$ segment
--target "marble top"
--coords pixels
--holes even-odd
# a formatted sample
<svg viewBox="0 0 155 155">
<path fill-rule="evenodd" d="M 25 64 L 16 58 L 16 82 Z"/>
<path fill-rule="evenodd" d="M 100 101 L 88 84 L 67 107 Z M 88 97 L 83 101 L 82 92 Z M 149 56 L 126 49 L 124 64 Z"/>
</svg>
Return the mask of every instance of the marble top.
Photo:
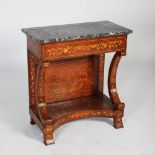
<svg viewBox="0 0 155 155">
<path fill-rule="evenodd" d="M 71 40 L 80 39 L 97 37 L 102 36 L 106 36 L 119 35 L 132 33 L 132 30 L 129 29 L 116 24 L 109 21 L 99 21 L 97 22 L 91 22 L 81 23 L 71 24 L 61 25 L 49 26 L 39 27 L 27 28 L 23 28 L 22 31 L 23 32 L 27 35 L 31 37 L 35 40 L 42 43 L 53 42 L 55 42 L 67 40 Z"/>
</svg>

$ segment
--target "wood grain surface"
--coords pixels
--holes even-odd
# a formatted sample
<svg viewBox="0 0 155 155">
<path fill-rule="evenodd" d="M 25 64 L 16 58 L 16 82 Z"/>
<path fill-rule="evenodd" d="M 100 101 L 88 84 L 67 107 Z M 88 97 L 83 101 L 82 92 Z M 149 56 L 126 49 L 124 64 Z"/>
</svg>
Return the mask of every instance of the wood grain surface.
<svg viewBox="0 0 155 155">
<path fill-rule="evenodd" d="M 53 143 L 53 133 L 59 126 L 67 122 L 82 118 L 93 117 L 106 117 L 113 118 L 114 125 L 117 129 L 123 127 L 122 119 L 124 111 L 124 103 L 121 102 L 118 95 L 116 85 L 116 75 L 119 62 L 122 56 L 126 55 L 126 47 L 127 35 L 120 35 L 122 36 L 99 37 L 93 38 L 51 43 L 40 43 L 36 42 L 29 37 L 27 38 L 28 58 L 29 91 L 30 113 L 30 120 L 31 124 L 37 124 L 43 133 L 44 143 L 47 145 Z M 109 52 L 116 52 L 110 64 L 108 79 L 109 98 L 104 93 L 104 68 L 105 54 Z"/>
</svg>

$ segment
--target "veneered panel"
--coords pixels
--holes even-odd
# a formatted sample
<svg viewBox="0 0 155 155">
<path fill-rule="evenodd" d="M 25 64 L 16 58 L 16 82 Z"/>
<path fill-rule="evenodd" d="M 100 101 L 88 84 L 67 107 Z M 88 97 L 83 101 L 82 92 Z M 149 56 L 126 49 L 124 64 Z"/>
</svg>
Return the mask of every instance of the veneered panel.
<svg viewBox="0 0 155 155">
<path fill-rule="evenodd" d="M 91 56 L 83 58 L 68 60 L 67 61 L 53 62 L 46 68 L 45 81 L 45 99 L 46 103 L 49 102 L 55 102 L 73 99 L 91 95 L 95 92 L 95 79 L 97 79 L 97 76 L 95 70 L 94 72 L 95 66 L 95 56 Z"/>
</svg>

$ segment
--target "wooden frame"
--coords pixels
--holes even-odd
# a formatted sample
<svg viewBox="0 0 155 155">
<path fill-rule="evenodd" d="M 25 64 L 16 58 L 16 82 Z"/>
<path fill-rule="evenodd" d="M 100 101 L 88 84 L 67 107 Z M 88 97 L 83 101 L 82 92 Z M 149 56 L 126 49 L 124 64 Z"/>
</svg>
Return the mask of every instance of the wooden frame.
<svg viewBox="0 0 155 155">
<path fill-rule="evenodd" d="M 116 78 L 117 68 L 120 60 L 122 56 L 126 55 L 126 48 L 127 38 L 126 34 L 118 36 L 100 37 L 85 39 L 73 40 L 69 41 L 45 43 L 39 43 L 31 39 L 29 36 L 27 37 L 28 61 L 29 89 L 29 102 L 30 120 L 31 124 L 37 124 L 40 128 L 43 133 L 44 141 L 45 145 L 49 144 L 54 143 L 53 138 L 53 134 L 56 129 L 61 125 L 67 122 L 72 121 L 78 119 L 90 117 L 106 117 L 113 118 L 114 122 L 114 127 L 119 128 L 123 127 L 122 118 L 125 105 L 120 101 L 117 91 L 116 84 Z M 104 70 L 104 62 L 105 54 L 111 52 L 116 52 L 112 60 L 110 65 L 108 78 L 108 82 L 109 98 L 103 92 Z M 56 71 L 52 70 L 52 65 L 58 69 L 58 74 L 55 74 Z M 66 69 L 68 64 L 68 72 L 66 73 L 65 69 L 62 68 L 63 64 Z M 54 94 L 51 99 L 50 93 L 52 89 Z M 59 86 L 57 79 L 61 79 L 64 77 L 66 80 L 59 80 Z M 78 88 L 77 82 L 81 84 L 81 87 Z M 83 65 L 83 69 L 80 68 L 80 65 Z M 70 66 L 74 69 L 69 70 Z M 68 78 L 69 79 L 65 78 L 68 73 Z M 76 74 L 78 74 L 78 78 L 77 79 Z M 82 77 L 83 80 L 78 79 Z M 83 89 L 86 92 L 82 92 Z M 68 93 L 70 91 L 72 93 Z"/>
</svg>

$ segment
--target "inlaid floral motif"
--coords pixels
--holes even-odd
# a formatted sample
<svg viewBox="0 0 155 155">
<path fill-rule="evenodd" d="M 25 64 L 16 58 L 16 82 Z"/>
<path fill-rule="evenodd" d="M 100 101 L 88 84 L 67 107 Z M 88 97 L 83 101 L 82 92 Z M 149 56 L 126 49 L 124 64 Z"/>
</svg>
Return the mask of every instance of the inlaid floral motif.
<svg viewBox="0 0 155 155">
<path fill-rule="evenodd" d="M 107 51 L 105 52 L 117 50 L 118 51 L 124 49 L 125 49 L 124 39 L 126 38 L 122 37 L 116 37 L 115 39 L 113 38 L 114 39 L 109 38 L 105 39 L 91 40 L 87 41 L 87 40 L 79 42 L 73 41 L 75 42 L 69 43 L 71 42 L 59 43 L 54 44 L 50 45 L 47 45 L 43 46 L 43 53 L 42 57 L 46 59 L 47 58 L 51 58 L 65 56 L 69 56 L 83 54 L 94 53 L 98 53 L 102 51 Z"/>
</svg>

